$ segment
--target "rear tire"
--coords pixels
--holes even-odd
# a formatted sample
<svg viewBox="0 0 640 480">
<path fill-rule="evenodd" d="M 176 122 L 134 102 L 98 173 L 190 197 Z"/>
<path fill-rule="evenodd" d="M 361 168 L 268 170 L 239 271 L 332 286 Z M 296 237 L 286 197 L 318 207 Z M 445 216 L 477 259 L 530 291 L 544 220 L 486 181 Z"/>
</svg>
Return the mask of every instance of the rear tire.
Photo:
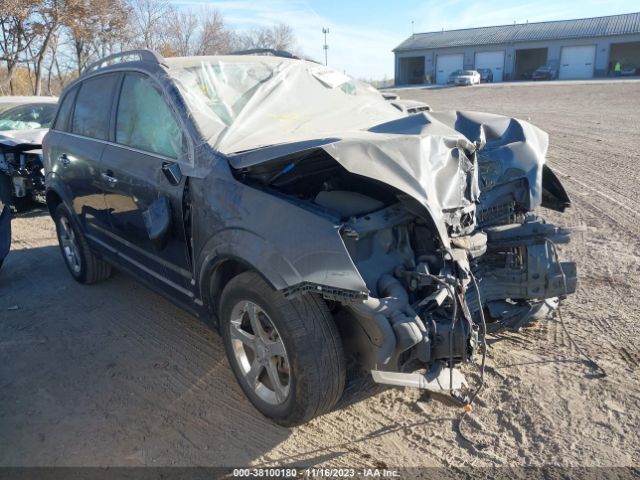
<svg viewBox="0 0 640 480">
<path fill-rule="evenodd" d="M 111 274 L 111 265 L 107 262 L 95 255 L 91 250 L 84 236 L 74 223 L 72 217 L 67 208 L 64 204 L 59 204 L 54 213 L 54 220 L 59 243 L 63 259 L 70 273 L 77 282 L 84 284 L 93 284 L 108 279 Z"/>
<path fill-rule="evenodd" d="M 223 290 L 220 303 L 220 326 L 227 355 L 232 369 L 243 391 L 254 406 L 265 416 L 284 426 L 292 426 L 304 423 L 331 410 L 341 396 L 345 385 L 345 363 L 342 343 L 332 317 L 324 301 L 316 295 L 308 294 L 289 300 L 272 288 L 257 273 L 245 272 L 232 279 Z"/>
</svg>

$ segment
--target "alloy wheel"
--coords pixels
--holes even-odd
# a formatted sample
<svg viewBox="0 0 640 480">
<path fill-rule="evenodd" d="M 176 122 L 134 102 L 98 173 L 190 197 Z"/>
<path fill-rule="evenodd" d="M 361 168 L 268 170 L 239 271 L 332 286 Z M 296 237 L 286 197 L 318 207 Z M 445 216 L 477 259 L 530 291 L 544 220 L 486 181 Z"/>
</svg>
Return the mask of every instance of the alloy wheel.
<svg viewBox="0 0 640 480">
<path fill-rule="evenodd" d="M 258 305 L 250 301 L 241 301 L 234 306 L 231 313 L 231 320 L 229 324 L 231 343 L 234 356 L 244 380 L 260 399 L 272 405 L 279 405 L 284 403 L 289 395 L 290 387 L 290 366 L 288 356 L 283 341 L 275 326 L 265 311 Z"/>
<path fill-rule="evenodd" d="M 73 272 L 80 273 L 81 269 L 81 258 L 76 236 L 67 218 L 62 216 L 59 221 L 59 237 L 65 260 Z"/>
</svg>

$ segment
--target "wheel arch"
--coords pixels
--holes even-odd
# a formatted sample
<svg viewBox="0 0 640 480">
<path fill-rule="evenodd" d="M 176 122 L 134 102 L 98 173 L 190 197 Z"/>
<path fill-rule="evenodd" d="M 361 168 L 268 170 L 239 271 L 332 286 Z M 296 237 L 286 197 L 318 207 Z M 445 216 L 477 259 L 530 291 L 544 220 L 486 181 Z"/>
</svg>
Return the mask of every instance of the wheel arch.
<svg viewBox="0 0 640 480">
<path fill-rule="evenodd" d="M 52 218 L 57 208 L 63 201 L 62 197 L 60 196 L 58 192 L 53 189 L 48 189 L 46 192 L 46 202 L 47 208 Z"/>
<path fill-rule="evenodd" d="M 211 261 L 202 269 L 200 285 L 201 297 L 206 307 L 209 311 L 214 322 L 218 327 L 219 321 L 219 302 L 222 291 L 224 287 L 229 281 L 243 272 L 252 271 L 258 273 L 254 267 L 244 260 L 233 256 L 224 256 L 215 258 Z M 269 283 L 267 279 L 264 280 Z"/>
</svg>

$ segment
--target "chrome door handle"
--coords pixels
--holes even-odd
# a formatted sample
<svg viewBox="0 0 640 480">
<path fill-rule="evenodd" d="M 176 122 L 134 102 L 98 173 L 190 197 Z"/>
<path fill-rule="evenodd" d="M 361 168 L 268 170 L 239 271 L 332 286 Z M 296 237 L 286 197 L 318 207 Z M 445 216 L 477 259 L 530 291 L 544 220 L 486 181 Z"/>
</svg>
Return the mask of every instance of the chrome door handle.
<svg viewBox="0 0 640 480">
<path fill-rule="evenodd" d="M 67 167 L 71 162 L 69 158 L 68 158 L 66 154 L 61 154 L 57 159 L 59 163 L 61 163 L 63 167 Z"/>
<path fill-rule="evenodd" d="M 113 186 L 117 184 L 118 180 L 115 178 L 111 172 L 102 172 L 101 175 L 103 180 L 106 181 L 109 186 Z"/>
</svg>

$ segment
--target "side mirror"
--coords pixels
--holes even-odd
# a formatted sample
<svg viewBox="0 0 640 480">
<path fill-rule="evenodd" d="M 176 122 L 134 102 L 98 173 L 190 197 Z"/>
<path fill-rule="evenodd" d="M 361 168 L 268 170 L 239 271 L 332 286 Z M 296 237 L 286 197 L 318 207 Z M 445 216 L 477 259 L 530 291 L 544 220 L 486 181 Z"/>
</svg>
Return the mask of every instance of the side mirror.
<svg viewBox="0 0 640 480">
<path fill-rule="evenodd" d="M 167 197 L 161 196 L 150 205 L 143 213 L 144 222 L 149 238 L 157 250 L 162 250 L 166 245 L 166 237 L 171 225 L 171 206 Z"/>
<path fill-rule="evenodd" d="M 175 186 L 179 185 L 183 177 L 179 164 L 174 162 L 164 162 L 162 165 L 162 171 L 168 181 L 171 185 Z"/>
</svg>

